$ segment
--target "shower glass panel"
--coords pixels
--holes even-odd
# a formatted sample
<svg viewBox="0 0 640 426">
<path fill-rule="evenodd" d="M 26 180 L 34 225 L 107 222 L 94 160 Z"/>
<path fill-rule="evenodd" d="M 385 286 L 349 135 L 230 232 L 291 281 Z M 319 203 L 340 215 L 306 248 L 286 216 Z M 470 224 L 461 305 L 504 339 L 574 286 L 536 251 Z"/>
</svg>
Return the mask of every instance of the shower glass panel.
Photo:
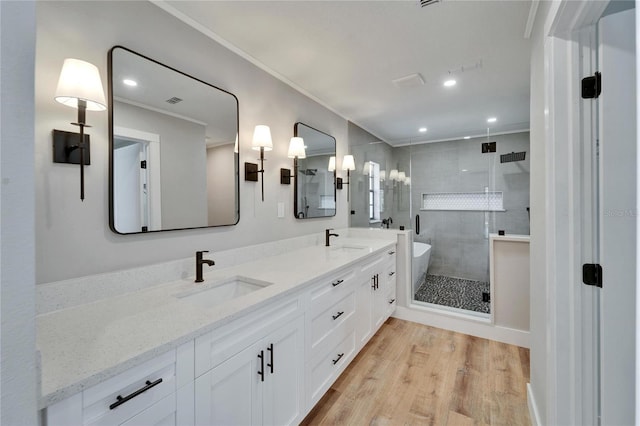
<svg viewBox="0 0 640 426">
<path fill-rule="evenodd" d="M 489 253 L 489 235 L 503 229 L 507 234 L 529 234 L 529 176 L 529 132 L 525 132 L 432 143 L 413 143 L 407 148 L 410 153 L 410 207 L 414 236 L 412 282 L 413 302 L 432 307 L 462 310 L 475 315 L 488 317 L 490 312 Z"/>
</svg>

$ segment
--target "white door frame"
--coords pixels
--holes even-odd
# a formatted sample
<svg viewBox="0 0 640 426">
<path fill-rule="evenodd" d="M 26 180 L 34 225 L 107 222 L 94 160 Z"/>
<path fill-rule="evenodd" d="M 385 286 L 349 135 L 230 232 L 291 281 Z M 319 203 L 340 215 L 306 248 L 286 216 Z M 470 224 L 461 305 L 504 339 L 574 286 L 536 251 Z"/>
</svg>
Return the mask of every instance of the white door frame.
<svg viewBox="0 0 640 426">
<path fill-rule="evenodd" d="M 160 145 L 160 136 L 156 134 L 119 126 L 114 126 L 114 137 L 119 136 L 148 143 L 149 153 L 149 166 L 148 164 L 149 178 L 148 192 L 149 200 L 149 231 L 162 230 L 161 207 L 161 200 Z"/>
<path fill-rule="evenodd" d="M 546 277 L 547 321 L 545 333 L 547 345 L 545 418 L 532 418 L 533 424 L 596 424 L 593 407 L 598 403 L 596 384 L 593 377 L 585 377 L 585 373 L 595 373 L 593 367 L 597 359 L 583 352 L 583 348 L 595 343 L 589 339 L 595 322 L 591 312 L 598 302 L 598 296 L 590 289 L 582 285 L 581 269 L 584 253 L 592 247 L 592 240 L 580 237 L 591 219 L 583 216 L 582 188 L 590 183 L 583 173 L 581 137 L 590 130 L 581 120 L 581 104 L 578 81 L 590 73 L 584 71 L 592 64 L 590 59 L 581 60 L 585 49 L 594 49 L 598 46 L 586 46 L 595 41 L 590 32 L 608 6 L 608 1 L 562 0 L 553 3 L 544 26 L 546 161 L 545 209 L 546 225 Z M 590 323 L 585 323 L 586 318 L 592 319 Z"/>
</svg>

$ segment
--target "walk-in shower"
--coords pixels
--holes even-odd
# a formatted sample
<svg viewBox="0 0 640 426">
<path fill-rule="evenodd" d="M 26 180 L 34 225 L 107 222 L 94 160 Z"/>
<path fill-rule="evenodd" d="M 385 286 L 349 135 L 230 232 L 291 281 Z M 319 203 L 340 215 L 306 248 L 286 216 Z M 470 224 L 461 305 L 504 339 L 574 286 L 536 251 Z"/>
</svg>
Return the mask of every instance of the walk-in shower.
<svg viewBox="0 0 640 426">
<path fill-rule="evenodd" d="M 398 147 L 371 139 L 368 133 L 350 126 L 350 151 L 356 160 L 356 170 L 352 175 L 352 189 L 350 225 L 354 227 L 386 227 L 381 218 L 391 218 L 390 227 L 413 230 L 412 276 L 410 283 L 411 303 L 430 308 L 462 310 L 475 315 L 489 317 L 490 311 L 489 235 L 502 230 L 507 234 L 529 234 L 529 132 L 523 132 L 438 142 L 411 142 Z"/>
<path fill-rule="evenodd" d="M 482 138 L 411 145 L 409 149 L 411 161 L 411 214 L 420 222 L 420 230 L 414 225 L 414 242 L 429 244 L 431 261 L 426 269 L 413 267 L 413 303 L 435 307 L 441 306 L 490 315 L 489 248 L 489 235 L 502 230 L 508 234 L 529 234 L 528 208 L 529 204 L 529 163 L 526 159 L 526 153 L 529 149 L 529 134 L 524 132 Z"/>
</svg>

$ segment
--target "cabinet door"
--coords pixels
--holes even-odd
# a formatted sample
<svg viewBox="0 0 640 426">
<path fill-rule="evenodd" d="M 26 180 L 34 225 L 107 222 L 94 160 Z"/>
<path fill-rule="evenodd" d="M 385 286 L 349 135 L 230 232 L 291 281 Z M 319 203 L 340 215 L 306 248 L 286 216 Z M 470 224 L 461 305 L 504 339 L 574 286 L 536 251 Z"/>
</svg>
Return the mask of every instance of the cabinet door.
<svg viewBox="0 0 640 426">
<path fill-rule="evenodd" d="M 262 364 L 258 356 L 261 352 L 260 344 L 254 344 L 219 365 L 196 379 L 195 384 L 195 425 L 257 425 L 262 423 L 262 391 L 264 383 L 258 373 L 262 369 Z M 267 368 L 265 360 L 263 368 Z"/>
<path fill-rule="evenodd" d="M 356 313 L 357 317 L 356 330 L 356 343 L 358 350 L 363 347 L 372 335 L 373 333 L 373 305 L 372 300 L 374 291 L 373 286 L 374 282 L 373 277 L 369 272 L 365 272 L 361 276 L 357 286 L 356 303 Z"/>
<path fill-rule="evenodd" d="M 378 274 L 378 284 L 373 291 L 373 332 L 375 333 L 381 326 L 387 318 L 387 310 L 388 312 L 387 304 L 388 306 L 386 290 L 388 286 L 382 282 L 384 282 L 382 274 Z"/>
<path fill-rule="evenodd" d="M 265 378 L 263 394 L 263 425 L 286 425 L 299 423 L 303 419 L 304 383 L 304 316 L 299 316 L 298 318 L 269 335 L 262 341 L 265 355 Z"/>
</svg>

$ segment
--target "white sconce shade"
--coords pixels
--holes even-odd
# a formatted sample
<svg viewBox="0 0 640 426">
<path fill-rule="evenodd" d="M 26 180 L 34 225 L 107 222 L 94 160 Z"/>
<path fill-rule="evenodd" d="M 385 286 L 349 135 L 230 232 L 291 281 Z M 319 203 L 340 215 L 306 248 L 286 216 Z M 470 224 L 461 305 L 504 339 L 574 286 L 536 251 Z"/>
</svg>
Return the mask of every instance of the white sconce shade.
<svg viewBox="0 0 640 426">
<path fill-rule="evenodd" d="M 353 155 L 345 155 L 343 158 L 342 166 L 342 170 L 350 171 L 355 170 L 355 163 Z"/>
<path fill-rule="evenodd" d="M 404 183 L 406 185 L 410 185 L 411 183 L 411 179 L 410 177 L 406 177 Z"/>
<path fill-rule="evenodd" d="M 379 173 L 380 182 L 381 181 L 385 181 L 386 177 L 386 172 L 385 170 L 381 170 Z"/>
<path fill-rule="evenodd" d="M 306 154 L 305 149 L 304 142 L 303 138 L 299 137 L 291 137 L 290 142 L 288 153 L 288 158 L 293 158 L 297 157 L 300 159 L 306 158 Z"/>
<path fill-rule="evenodd" d="M 406 176 L 405 172 L 399 171 L 398 174 L 397 180 L 400 182 L 404 182 L 406 178 Z"/>
<path fill-rule="evenodd" d="M 106 103 L 101 80 L 98 68 L 93 64 L 80 60 L 67 57 L 64 61 L 55 96 L 56 101 L 72 108 L 78 108 L 78 101 L 82 100 L 86 101 L 86 110 L 99 111 L 106 110 Z"/>
<path fill-rule="evenodd" d="M 264 149 L 264 151 L 269 151 L 273 149 L 273 145 L 269 126 L 263 125 L 256 125 L 253 136 L 252 143 L 252 149 L 256 150 Z"/>
<path fill-rule="evenodd" d="M 363 166 L 363 167 L 362 171 L 363 175 L 368 176 L 370 173 L 371 163 L 369 162 L 365 162 Z"/>
<path fill-rule="evenodd" d="M 335 156 L 331 156 L 329 160 L 328 171 L 335 171 L 336 165 L 336 158 Z"/>
<path fill-rule="evenodd" d="M 394 181 L 398 180 L 398 170 L 394 169 L 390 171 L 389 178 L 390 180 Z"/>
</svg>

